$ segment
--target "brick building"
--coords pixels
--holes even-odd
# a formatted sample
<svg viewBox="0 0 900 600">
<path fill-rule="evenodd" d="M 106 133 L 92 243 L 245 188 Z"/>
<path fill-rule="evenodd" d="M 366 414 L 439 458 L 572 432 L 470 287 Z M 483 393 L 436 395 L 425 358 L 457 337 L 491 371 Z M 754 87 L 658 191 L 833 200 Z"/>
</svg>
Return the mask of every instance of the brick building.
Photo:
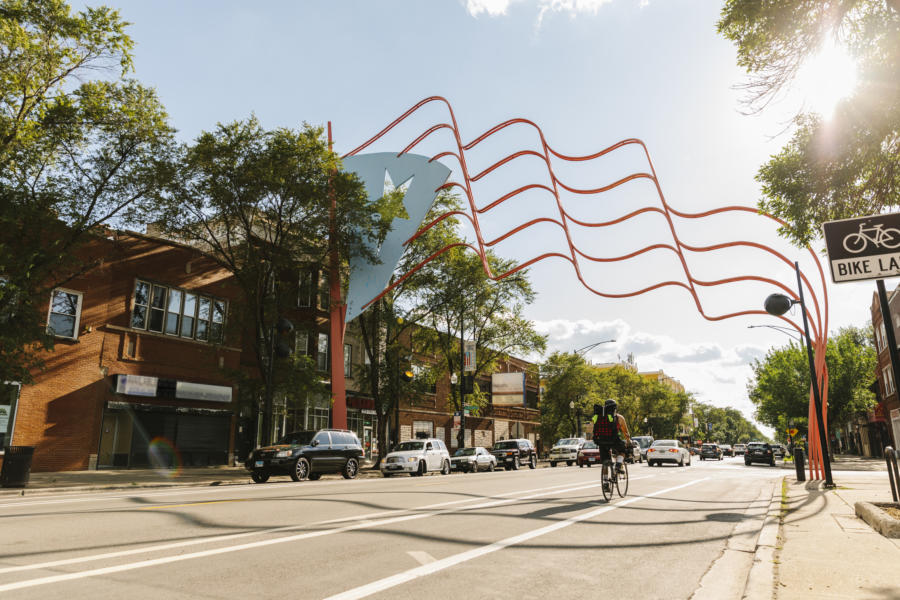
<svg viewBox="0 0 900 600">
<path fill-rule="evenodd" d="M 99 260 L 99 266 L 53 290 L 46 302 L 48 325 L 56 335 L 55 350 L 44 353 L 45 369 L 35 374 L 35 385 L 6 384 L 3 396 L 7 412 L 3 445 L 35 445 L 33 471 L 150 466 L 152 461 L 192 465 L 225 464 L 233 447 L 234 388 L 222 368 L 239 368 L 240 348 L 224 333 L 228 311 L 236 293 L 229 274 L 194 249 L 131 232 L 111 232 L 93 240 L 83 250 L 87 262 Z"/>
<path fill-rule="evenodd" d="M 871 314 L 878 360 L 876 371 L 877 385 L 875 389 L 878 405 L 866 415 L 858 417 L 857 422 L 852 424 L 854 429 L 851 433 L 858 436 L 858 444 L 863 454 L 870 456 L 879 456 L 886 445 L 895 446 L 900 437 L 900 401 L 893 375 L 886 335 L 886 325 L 883 320 L 878 293 L 873 293 L 871 308 Z M 900 340 L 900 286 L 888 294 L 889 312 L 892 322 L 889 326 L 893 327 L 895 339 Z"/>
<path fill-rule="evenodd" d="M 235 384 L 234 372 L 257 369 L 255 356 L 233 315 L 241 295 L 230 274 L 196 248 L 146 234 L 118 231 L 92 240 L 84 249 L 86 263 L 97 259 L 101 265 L 55 289 L 46 300 L 47 322 L 56 334 L 55 350 L 45 353 L 45 369 L 35 374 L 34 385 L 4 384 L 0 392 L 0 449 L 5 445 L 36 446 L 33 471 L 227 464 L 244 455 L 259 439 L 262 418 L 252 409 L 257 403 Z M 498 440 L 524 436 L 539 444 L 536 369 L 527 362 L 513 358 L 501 365 L 501 371 L 530 373 L 521 406 L 489 406 L 466 420 L 466 443 L 489 446 Z M 302 268 L 296 283 L 297 306 L 286 314 L 295 323 L 294 352 L 310 356 L 325 380 L 329 369 L 328 309 L 323 274 L 317 267 Z M 449 447 L 456 447 L 453 411 L 447 400 L 451 388 L 446 375 L 431 391 L 401 405 L 399 415 L 400 439 L 408 439 L 420 430 L 445 440 Z M 366 358 L 353 322 L 348 327 L 344 344 L 344 368 L 347 379 L 348 427 L 357 433 L 371 459 L 378 430 L 373 399 L 363 392 L 358 373 Z M 296 398 L 274 398 L 273 436 L 295 430 L 328 427 L 332 417 L 328 392 Z M 478 380 L 481 390 L 491 390 L 489 376 Z"/>
</svg>

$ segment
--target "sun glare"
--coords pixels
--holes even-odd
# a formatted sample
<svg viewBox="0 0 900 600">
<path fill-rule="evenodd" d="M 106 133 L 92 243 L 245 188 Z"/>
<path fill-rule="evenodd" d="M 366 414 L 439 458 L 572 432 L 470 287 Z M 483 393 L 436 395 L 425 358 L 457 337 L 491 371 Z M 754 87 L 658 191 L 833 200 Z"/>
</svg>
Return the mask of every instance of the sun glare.
<svg viewBox="0 0 900 600">
<path fill-rule="evenodd" d="M 855 63 L 843 47 L 836 45 L 830 38 L 820 49 L 818 53 L 810 58 L 801 69 L 797 78 L 797 85 L 805 107 L 827 119 L 831 118 L 839 101 L 852 93 L 857 81 L 857 71 Z"/>
</svg>

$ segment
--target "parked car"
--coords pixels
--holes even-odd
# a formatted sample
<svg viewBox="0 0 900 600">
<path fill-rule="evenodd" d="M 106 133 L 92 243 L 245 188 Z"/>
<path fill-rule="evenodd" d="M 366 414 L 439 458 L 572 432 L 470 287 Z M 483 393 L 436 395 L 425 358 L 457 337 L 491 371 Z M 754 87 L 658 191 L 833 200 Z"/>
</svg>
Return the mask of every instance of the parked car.
<svg viewBox="0 0 900 600">
<path fill-rule="evenodd" d="M 690 450 L 690 452 L 692 456 L 701 454 L 700 453 L 700 447 L 691 447 Z"/>
<path fill-rule="evenodd" d="M 599 447 L 592 441 L 586 441 L 582 446 L 578 453 L 576 461 L 579 467 L 590 467 L 594 464 L 601 462 Z"/>
<path fill-rule="evenodd" d="M 736 456 L 740 456 L 744 454 L 746 449 L 746 445 L 744 444 L 735 444 L 733 447 L 734 455 Z"/>
<path fill-rule="evenodd" d="M 508 470 L 518 470 L 521 466 L 528 465 L 531 469 L 535 469 L 537 465 L 537 457 L 535 448 L 529 440 L 525 439 L 511 439 L 497 442 L 494 446 L 491 452 L 497 459 L 498 466 L 502 466 Z"/>
<path fill-rule="evenodd" d="M 497 459 L 486 449 L 482 447 L 470 447 L 458 449 L 451 459 L 451 469 L 469 472 L 476 472 L 482 470 L 493 471 L 497 464 Z"/>
<path fill-rule="evenodd" d="M 362 444 L 352 431 L 332 429 L 324 429 L 316 431 L 299 431 L 286 434 L 273 445 L 255 449 L 248 457 L 244 466 L 250 472 L 252 480 L 257 483 L 264 483 L 273 475 L 289 475 L 294 481 L 317 480 L 325 473 L 341 473 L 344 478 L 352 479 L 357 476 L 363 456 Z"/>
<path fill-rule="evenodd" d="M 749 466 L 754 462 L 759 462 L 768 464 L 771 466 L 776 466 L 775 457 L 774 452 L 770 444 L 762 442 L 750 442 L 747 446 L 744 458 L 745 465 Z"/>
<path fill-rule="evenodd" d="M 632 436 L 632 440 L 638 442 L 643 461 L 647 459 L 647 451 L 649 447 L 650 447 L 654 440 L 653 436 Z"/>
<path fill-rule="evenodd" d="M 450 473 L 451 459 L 448 451 L 443 441 L 435 438 L 427 438 L 406 441 L 399 444 L 382 460 L 381 471 L 384 477 L 389 477 L 396 473 L 408 473 L 412 476 L 421 476 L 433 470 L 445 475 Z"/>
<path fill-rule="evenodd" d="M 647 461 L 649 466 L 660 465 L 665 462 L 675 463 L 679 466 L 690 466 L 691 462 L 690 454 L 686 448 L 682 446 L 678 440 L 655 440 L 648 449 L 647 454 Z"/>
<path fill-rule="evenodd" d="M 719 444 L 719 446 L 722 451 L 723 456 L 727 456 L 732 457 L 734 456 L 733 450 L 731 445 L 725 444 Z"/>
<path fill-rule="evenodd" d="M 773 452 L 776 457 L 783 459 L 787 453 L 785 446 L 779 443 L 772 445 Z"/>
<path fill-rule="evenodd" d="M 701 445 L 701 451 L 700 456 L 701 460 L 711 459 L 712 460 L 722 460 L 722 451 L 720 447 L 716 444 L 710 443 Z"/>
<path fill-rule="evenodd" d="M 558 462 L 565 462 L 569 466 L 574 465 L 577 459 L 578 451 L 585 442 L 585 438 L 564 438 L 557 441 L 550 450 L 549 455 L 550 466 L 555 467 Z"/>
</svg>

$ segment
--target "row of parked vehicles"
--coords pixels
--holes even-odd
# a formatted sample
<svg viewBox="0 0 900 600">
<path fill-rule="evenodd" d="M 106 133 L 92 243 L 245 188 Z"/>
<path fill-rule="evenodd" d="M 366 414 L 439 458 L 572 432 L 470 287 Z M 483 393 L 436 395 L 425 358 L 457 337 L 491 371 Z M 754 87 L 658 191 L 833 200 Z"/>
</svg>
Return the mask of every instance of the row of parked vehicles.
<svg viewBox="0 0 900 600">
<path fill-rule="evenodd" d="M 255 483 L 264 483 L 273 475 L 288 475 L 295 481 L 319 479 L 323 474 L 338 473 L 348 479 L 356 478 L 363 458 L 363 448 L 358 438 L 351 430 L 323 429 L 316 431 L 293 432 L 284 436 L 273 445 L 256 449 L 247 458 L 245 465 Z M 515 470 L 526 466 L 532 469 L 537 468 L 537 451 L 528 439 L 514 439 L 498 441 L 490 451 L 482 447 L 462 448 L 451 457 L 444 441 L 434 438 L 424 438 L 402 442 L 383 459 L 380 472 L 386 477 L 404 473 L 414 476 L 422 476 L 429 472 L 449 474 L 452 469 L 470 472 L 500 468 Z"/>
<path fill-rule="evenodd" d="M 316 480 L 326 473 L 340 473 L 344 478 L 352 479 L 357 476 L 363 457 L 362 445 L 356 435 L 349 430 L 324 429 L 316 431 L 293 432 L 284 436 L 273 445 L 254 450 L 244 464 L 254 482 L 263 484 L 273 475 L 288 475 L 295 481 Z M 422 476 L 429 472 L 448 474 L 453 470 L 466 472 L 491 471 L 500 468 L 514 471 L 524 467 L 537 468 L 537 451 L 528 439 L 499 440 L 490 451 L 483 447 L 460 448 L 451 456 L 444 442 L 436 437 L 404 441 L 387 455 L 381 463 L 381 472 L 386 477 L 404 473 L 413 476 Z M 726 453 L 743 455 L 745 464 L 760 462 L 775 466 L 775 457 L 782 456 L 787 452 L 782 445 L 760 442 L 731 446 L 708 443 L 698 448 L 688 448 L 676 440 L 655 440 L 649 436 L 633 436 L 631 451 L 626 453 L 626 461 L 633 463 L 646 461 L 650 467 L 671 462 L 679 466 L 690 466 L 692 454 L 699 454 L 701 459 L 721 460 Z M 558 441 L 549 452 L 550 467 L 562 463 L 584 467 L 603 462 L 604 457 L 595 443 L 584 438 L 565 438 Z"/>
</svg>

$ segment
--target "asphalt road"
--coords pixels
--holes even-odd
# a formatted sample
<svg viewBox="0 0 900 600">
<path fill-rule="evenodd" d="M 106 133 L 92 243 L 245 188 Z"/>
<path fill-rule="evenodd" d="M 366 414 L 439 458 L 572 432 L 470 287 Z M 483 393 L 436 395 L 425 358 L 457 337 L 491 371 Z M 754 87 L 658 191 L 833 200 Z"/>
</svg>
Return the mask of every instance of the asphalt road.
<svg viewBox="0 0 900 600">
<path fill-rule="evenodd" d="M 273 478 L 268 484 L 21 498 L 0 501 L 0 596 L 7 598 L 124 598 L 135 599 L 228 598 L 329 599 L 374 598 L 535 598 L 546 597 L 691 598 L 733 535 L 753 538 L 782 470 L 756 465 L 746 468 L 739 458 L 705 463 L 695 459 L 690 467 L 632 465 L 629 495 L 605 504 L 599 488 L 599 469 L 568 467 L 416 478 L 341 480 L 294 483 L 286 478 Z M 721 565 L 714 572 L 743 582 L 742 567 Z"/>
</svg>

